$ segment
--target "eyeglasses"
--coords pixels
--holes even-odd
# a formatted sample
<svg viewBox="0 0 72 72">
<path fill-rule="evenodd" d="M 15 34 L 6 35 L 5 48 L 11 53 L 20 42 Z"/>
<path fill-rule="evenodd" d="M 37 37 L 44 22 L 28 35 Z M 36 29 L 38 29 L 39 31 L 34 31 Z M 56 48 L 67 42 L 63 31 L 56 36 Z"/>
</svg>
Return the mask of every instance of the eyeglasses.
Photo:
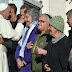
<svg viewBox="0 0 72 72">
<path fill-rule="evenodd" d="M 48 21 L 39 20 L 37 21 L 43 23 L 48 22 Z"/>
</svg>

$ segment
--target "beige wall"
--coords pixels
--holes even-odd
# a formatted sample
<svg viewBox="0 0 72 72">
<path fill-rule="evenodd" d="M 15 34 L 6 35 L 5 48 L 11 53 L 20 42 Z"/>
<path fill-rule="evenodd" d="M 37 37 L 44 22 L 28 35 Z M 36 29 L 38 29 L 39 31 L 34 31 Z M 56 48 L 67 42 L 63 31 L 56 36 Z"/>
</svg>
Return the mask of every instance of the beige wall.
<svg viewBox="0 0 72 72">
<path fill-rule="evenodd" d="M 42 0 L 43 4 L 42 11 L 42 13 L 49 13 L 50 10 L 48 9 L 50 9 L 49 4 L 50 4 L 49 0 Z"/>
<path fill-rule="evenodd" d="M 67 23 L 66 22 L 66 5 L 67 5 L 65 0 L 42 0 L 43 2 L 42 14 L 43 13 L 49 13 L 51 16 L 60 15 L 64 18 L 65 25 L 64 29 L 64 33 L 68 36 L 68 32 L 69 28 Z"/>
</svg>

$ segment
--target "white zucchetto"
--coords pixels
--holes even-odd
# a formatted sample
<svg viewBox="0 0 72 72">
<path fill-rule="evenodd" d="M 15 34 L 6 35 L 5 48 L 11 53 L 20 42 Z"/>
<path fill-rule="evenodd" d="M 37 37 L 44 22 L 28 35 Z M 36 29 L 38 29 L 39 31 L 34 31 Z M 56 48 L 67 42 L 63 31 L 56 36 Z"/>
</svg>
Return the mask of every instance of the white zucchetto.
<svg viewBox="0 0 72 72">
<path fill-rule="evenodd" d="M 8 6 L 8 4 L 4 3 L 0 3 L 0 11 L 1 11 L 5 10 Z"/>
</svg>

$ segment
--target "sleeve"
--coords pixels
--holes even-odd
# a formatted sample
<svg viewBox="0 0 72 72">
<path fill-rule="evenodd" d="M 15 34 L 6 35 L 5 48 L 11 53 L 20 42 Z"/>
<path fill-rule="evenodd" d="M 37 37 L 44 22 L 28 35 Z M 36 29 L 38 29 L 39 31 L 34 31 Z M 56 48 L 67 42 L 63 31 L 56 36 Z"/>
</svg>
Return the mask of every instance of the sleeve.
<svg viewBox="0 0 72 72">
<path fill-rule="evenodd" d="M 19 58 L 19 52 L 21 48 L 19 45 L 18 45 L 16 49 L 15 55 L 15 59 Z"/>
<path fill-rule="evenodd" d="M 59 51 L 59 58 L 61 66 L 63 71 L 61 72 L 67 72 L 68 70 L 67 71 L 68 62 L 69 54 L 71 47 L 70 42 L 69 44 L 69 40 L 68 43 L 66 40 L 63 44 L 63 45 L 60 46 Z"/>
<path fill-rule="evenodd" d="M 6 20 L 2 20 L 1 22 L 0 20 L 1 25 L 0 23 L 0 33 L 3 38 L 6 38 L 15 40 L 19 40 L 20 36 L 21 37 L 23 30 L 24 26 L 20 23 L 18 23 L 14 31 L 14 28 L 13 30 L 11 23 L 10 22 Z"/>
<path fill-rule="evenodd" d="M 19 40 L 22 35 L 24 27 L 22 23 L 18 23 L 15 29 L 16 33 L 14 38 L 13 36 L 13 40 Z"/>
<path fill-rule="evenodd" d="M 24 60 L 28 63 L 32 62 L 31 61 L 31 50 L 33 49 L 27 49 L 27 46 L 25 50 L 25 55 Z"/>
<path fill-rule="evenodd" d="M 48 45 L 43 49 L 47 50 L 47 54 L 43 57 L 42 62 L 42 66 L 44 70 L 44 65 L 47 64 L 48 64 L 47 61 L 48 57 L 47 59 L 48 53 Z"/>
<path fill-rule="evenodd" d="M 18 42 L 16 41 L 14 41 L 10 39 L 4 39 L 4 41 L 3 45 L 9 50 L 15 50 L 18 44 Z"/>
<path fill-rule="evenodd" d="M 70 50 L 69 59 L 69 66 L 71 70 L 72 68 L 72 49 Z"/>
</svg>

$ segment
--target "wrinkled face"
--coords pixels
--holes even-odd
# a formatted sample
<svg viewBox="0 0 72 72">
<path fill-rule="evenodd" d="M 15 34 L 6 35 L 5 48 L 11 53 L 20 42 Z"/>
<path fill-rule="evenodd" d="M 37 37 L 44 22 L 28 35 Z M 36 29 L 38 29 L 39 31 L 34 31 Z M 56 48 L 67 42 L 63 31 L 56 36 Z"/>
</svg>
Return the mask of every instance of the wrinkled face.
<svg viewBox="0 0 72 72">
<path fill-rule="evenodd" d="M 27 9 L 25 8 L 23 9 L 21 9 L 20 12 L 21 18 L 23 18 L 24 20 L 25 16 L 24 11 Z"/>
<path fill-rule="evenodd" d="M 67 22 L 70 28 L 71 26 L 72 28 L 72 17 L 69 16 L 71 15 L 67 15 Z"/>
<path fill-rule="evenodd" d="M 57 32 L 58 30 L 51 25 L 49 23 L 50 28 L 49 26 L 50 34 L 50 35 L 54 37 L 54 36 Z"/>
<path fill-rule="evenodd" d="M 4 18 L 7 19 L 8 19 L 9 16 L 11 11 L 11 7 L 9 5 L 8 7 L 4 12 Z"/>
<path fill-rule="evenodd" d="M 40 31 L 47 30 L 48 28 L 48 18 L 46 16 L 43 16 L 39 17 L 39 18 L 37 26 Z"/>
<path fill-rule="evenodd" d="M 25 15 L 25 21 L 27 26 L 31 24 L 33 21 L 31 15 L 30 16 L 27 12 Z"/>
</svg>

